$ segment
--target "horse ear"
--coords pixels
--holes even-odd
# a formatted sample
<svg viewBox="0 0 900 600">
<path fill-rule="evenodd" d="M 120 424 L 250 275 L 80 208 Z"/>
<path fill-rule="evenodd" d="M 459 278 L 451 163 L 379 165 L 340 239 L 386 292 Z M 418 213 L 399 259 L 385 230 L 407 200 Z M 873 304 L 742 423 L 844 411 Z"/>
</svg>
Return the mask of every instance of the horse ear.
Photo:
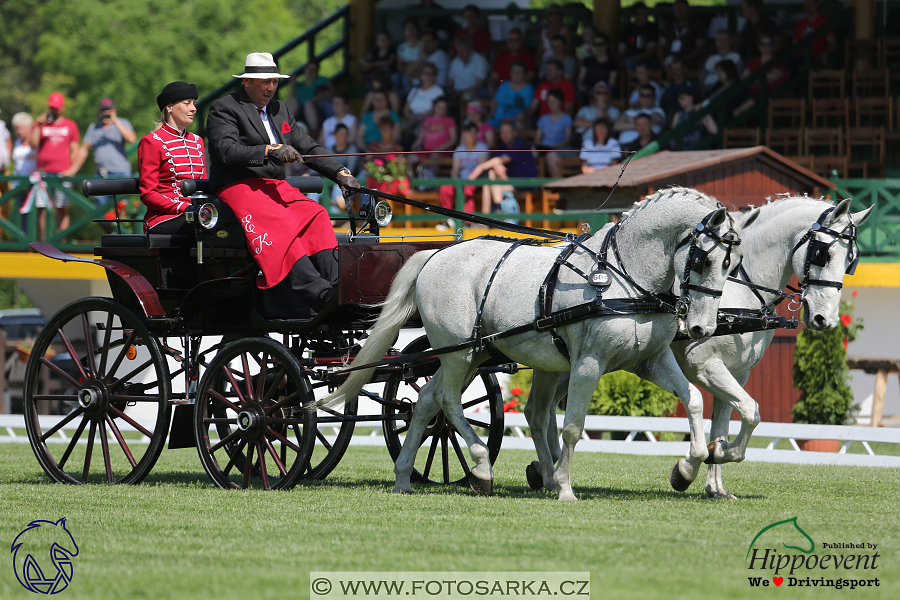
<svg viewBox="0 0 900 600">
<path fill-rule="evenodd" d="M 725 207 L 721 207 L 715 210 L 709 220 L 708 225 L 711 229 L 717 229 L 725 222 L 727 215 L 727 210 Z"/>
<path fill-rule="evenodd" d="M 838 221 L 848 214 L 851 202 L 851 199 L 846 199 L 838 203 L 834 210 L 829 216 L 830 218 L 827 222 L 827 227 L 834 223 Z"/>
<path fill-rule="evenodd" d="M 874 209 L 874 204 L 868 208 L 864 210 L 857 213 L 853 213 L 851 216 L 854 224 L 858 226 L 862 225 L 871 215 Z"/>
<path fill-rule="evenodd" d="M 745 213 L 741 213 L 734 219 L 741 227 L 743 229 L 751 225 L 758 217 L 760 213 L 760 208 L 755 208 Z"/>
</svg>

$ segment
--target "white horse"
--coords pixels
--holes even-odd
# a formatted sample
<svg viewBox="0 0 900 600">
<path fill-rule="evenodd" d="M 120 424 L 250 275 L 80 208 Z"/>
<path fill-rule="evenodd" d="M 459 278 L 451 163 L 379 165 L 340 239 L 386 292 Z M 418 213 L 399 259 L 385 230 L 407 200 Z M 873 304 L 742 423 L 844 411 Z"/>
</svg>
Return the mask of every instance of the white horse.
<svg viewBox="0 0 900 600">
<path fill-rule="evenodd" d="M 746 257 L 739 278 L 766 289 L 757 289 L 758 298 L 751 287 L 730 281 L 724 287 L 721 304 L 723 308 L 755 310 L 775 302 L 794 273 L 801 282 L 804 325 L 815 330 L 834 328 L 839 322 L 840 287 L 845 273 L 858 256 L 852 245 L 853 227 L 858 227 L 869 217 L 872 208 L 850 215 L 850 199 L 836 205 L 807 197 L 792 197 L 771 202 L 759 208 L 759 218 L 742 232 L 742 247 Z M 674 355 L 689 382 L 712 392 L 714 400 L 706 491 L 710 498 L 735 498 L 721 485 L 721 463 L 743 461 L 751 433 L 760 420 L 757 402 L 743 389 L 751 369 L 758 364 L 774 336 L 774 330 L 759 331 L 719 336 L 702 340 L 673 342 Z M 732 442 L 728 443 L 728 424 L 733 407 L 741 418 L 741 430 Z M 533 398 L 548 393 L 547 383 L 536 371 L 526 415 Z M 549 424 L 548 437 L 551 443 L 551 459 L 558 460 L 560 453 L 554 418 Z M 549 393 L 554 399 L 550 406 L 551 411 L 566 393 L 565 377 Z M 680 477 L 673 467 L 671 483 L 679 491 L 686 490 L 692 480 Z M 526 471 L 532 487 L 541 487 L 535 475 L 536 462 Z"/>
<path fill-rule="evenodd" d="M 487 335 L 534 323 L 540 315 L 541 286 L 560 254 L 559 249 L 521 245 L 500 261 L 510 248 L 509 242 L 477 239 L 439 251 L 416 253 L 399 272 L 369 338 L 349 368 L 381 359 L 404 322 L 418 311 L 434 349 L 458 344 L 471 338 L 482 307 L 481 331 Z M 681 298 L 683 317 L 689 335 L 695 340 L 714 332 L 719 296 L 729 269 L 729 261 L 740 261 L 741 247 L 735 244 L 743 226 L 753 221 L 757 212 L 731 219 L 715 200 L 695 190 L 673 187 L 642 201 L 616 228 L 613 247 L 607 256 L 611 278 L 610 287 L 601 292 L 604 300 L 641 297 L 642 291 L 667 292 L 684 272 L 691 292 Z M 625 314 L 595 318 L 558 326 L 557 332 L 569 352 L 567 357 L 552 340 L 550 332 L 533 330 L 513 336 L 491 340 L 493 347 L 513 361 L 549 372 L 572 372 L 563 440 L 567 449 L 554 474 L 547 470 L 544 479 L 558 491 L 560 500 L 574 500 L 570 474 L 572 452 L 581 435 L 591 395 L 603 373 L 627 367 L 679 396 L 698 431 L 684 475 L 692 480 L 708 455 L 702 432 L 702 398 L 681 373 L 669 347 L 678 327 L 675 316 L 661 312 L 650 314 Z M 401 452 L 395 464 L 396 492 L 411 493 L 410 480 L 416 453 L 426 426 L 440 409 L 466 440 L 474 464 L 468 482 L 479 493 L 491 494 L 493 477 L 487 448 L 462 415 L 461 393 L 490 352 L 467 349 L 440 355 L 440 370 L 421 390 Z M 597 255 L 613 225 L 607 225 L 567 258 L 573 268 L 561 267 L 556 281 L 552 309 L 557 312 L 595 300 L 598 290 L 583 277 L 597 267 Z M 355 396 L 371 376 L 371 368 L 351 373 L 345 384 L 321 402 L 331 407 Z M 490 293 L 481 302 L 490 282 Z"/>
</svg>

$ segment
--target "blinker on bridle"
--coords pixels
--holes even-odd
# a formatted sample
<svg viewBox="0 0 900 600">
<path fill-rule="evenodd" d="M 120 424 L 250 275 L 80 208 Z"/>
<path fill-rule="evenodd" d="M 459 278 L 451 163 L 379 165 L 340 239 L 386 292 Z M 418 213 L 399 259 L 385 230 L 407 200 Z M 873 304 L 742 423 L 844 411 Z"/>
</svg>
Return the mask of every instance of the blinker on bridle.
<svg viewBox="0 0 900 600">
<path fill-rule="evenodd" d="M 848 258 L 850 262 L 844 273 L 850 275 L 854 274 L 860 258 L 860 254 L 856 244 L 858 237 L 857 227 L 852 221 L 852 217 L 848 212 L 849 224 L 842 231 L 836 231 L 824 226 L 823 224 L 828 215 L 836 208 L 832 207 L 823 212 L 817 220 L 797 243 L 791 253 L 791 257 L 804 243 L 808 242 L 804 263 L 803 280 L 800 284 L 801 293 L 805 295 L 808 286 L 834 287 L 840 290 L 843 282 L 817 279 L 810 279 L 810 265 L 824 267 L 828 264 L 829 248 L 840 239 L 849 240 Z M 818 234 L 829 235 L 834 238 L 830 243 L 817 238 Z"/>
</svg>

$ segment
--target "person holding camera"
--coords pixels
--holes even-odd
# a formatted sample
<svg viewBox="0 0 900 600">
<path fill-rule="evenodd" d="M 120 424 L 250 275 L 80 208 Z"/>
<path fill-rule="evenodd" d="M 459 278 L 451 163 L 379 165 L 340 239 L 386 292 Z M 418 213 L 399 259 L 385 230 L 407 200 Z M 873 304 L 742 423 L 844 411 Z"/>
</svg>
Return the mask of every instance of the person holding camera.
<svg viewBox="0 0 900 600">
<path fill-rule="evenodd" d="M 80 136 L 77 123 L 63 116 L 65 101 L 63 94 L 54 91 L 48 98 L 48 109 L 38 117 L 32 129 L 29 142 L 32 148 L 37 149 L 37 171 L 45 175 L 62 176 L 71 166 L 78 147 Z M 64 230 L 70 225 L 67 211 L 69 200 L 63 191 L 56 189 L 53 195 L 53 204 L 56 210 L 56 224 L 58 232 Z M 33 204 L 38 210 L 38 223 L 41 240 L 45 238 L 45 221 L 43 213 L 47 206 L 48 200 L 43 193 L 36 193 Z"/>
<path fill-rule="evenodd" d="M 86 160 L 90 150 L 94 149 L 94 159 L 97 166 L 97 176 L 101 178 L 131 178 L 131 166 L 127 156 L 125 145 L 136 142 L 136 135 L 130 122 L 123 118 L 118 117 L 114 101 L 107 96 L 100 101 L 97 117 L 97 121 L 89 126 L 81 144 L 73 159 L 71 167 L 63 172 L 63 176 L 70 177 L 76 175 Z M 110 196 L 96 196 L 95 201 L 99 207 L 109 202 Z"/>
<path fill-rule="evenodd" d="M 274 99 L 279 80 L 289 77 L 280 73 L 270 53 L 252 53 L 247 56 L 243 74 L 233 76 L 243 81 L 239 91 L 212 102 L 207 120 L 210 163 L 210 185 L 212 192 L 232 208 L 244 226 L 246 241 L 261 272 L 256 283 L 261 290 L 288 288 L 307 308 L 316 313 L 327 312 L 336 305 L 338 270 L 336 254 L 337 242 L 327 210 L 301 193 L 285 181 L 287 163 L 303 163 L 336 182 L 347 199 L 361 187 L 348 168 L 335 159 L 315 157 L 329 152 L 299 129 L 285 102 Z"/>
</svg>

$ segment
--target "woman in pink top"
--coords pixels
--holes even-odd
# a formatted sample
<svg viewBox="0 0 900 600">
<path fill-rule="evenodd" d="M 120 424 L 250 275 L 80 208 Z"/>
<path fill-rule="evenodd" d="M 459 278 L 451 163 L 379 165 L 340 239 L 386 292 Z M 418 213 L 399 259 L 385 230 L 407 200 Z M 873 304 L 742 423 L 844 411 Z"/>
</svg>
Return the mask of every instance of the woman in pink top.
<svg viewBox="0 0 900 600">
<path fill-rule="evenodd" d="M 435 100 L 432 111 L 432 115 L 424 119 L 418 135 L 412 146 L 412 150 L 420 150 L 425 151 L 411 157 L 417 160 L 423 160 L 432 156 L 431 151 L 440 151 L 453 149 L 457 143 L 458 137 L 457 125 L 454 119 L 448 115 L 448 105 L 446 99 L 442 97 Z M 439 153 L 433 156 L 441 156 Z"/>
</svg>

